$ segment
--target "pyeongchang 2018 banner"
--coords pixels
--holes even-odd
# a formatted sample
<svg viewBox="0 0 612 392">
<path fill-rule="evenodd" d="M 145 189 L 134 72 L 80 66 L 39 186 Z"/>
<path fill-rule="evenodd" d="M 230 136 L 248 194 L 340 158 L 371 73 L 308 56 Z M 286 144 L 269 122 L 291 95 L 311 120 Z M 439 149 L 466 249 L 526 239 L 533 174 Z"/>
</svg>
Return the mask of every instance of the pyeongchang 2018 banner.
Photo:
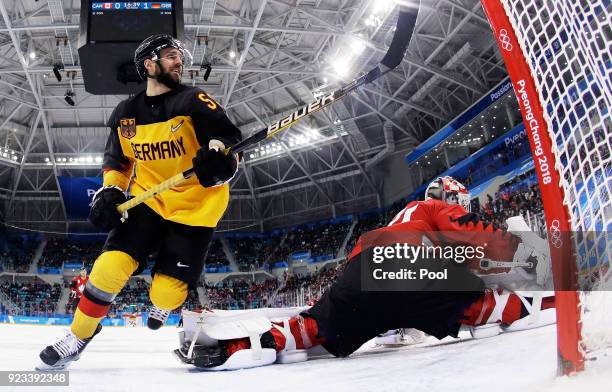
<svg viewBox="0 0 612 392">
<path fill-rule="evenodd" d="M 86 219 L 89 213 L 91 200 L 93 195 L 102 185 L 102 177 L 82 177 L 60 176 L 58 178 L 67 213 L 69 219 L 78 219 L 76 220 Z"/>
</svg>

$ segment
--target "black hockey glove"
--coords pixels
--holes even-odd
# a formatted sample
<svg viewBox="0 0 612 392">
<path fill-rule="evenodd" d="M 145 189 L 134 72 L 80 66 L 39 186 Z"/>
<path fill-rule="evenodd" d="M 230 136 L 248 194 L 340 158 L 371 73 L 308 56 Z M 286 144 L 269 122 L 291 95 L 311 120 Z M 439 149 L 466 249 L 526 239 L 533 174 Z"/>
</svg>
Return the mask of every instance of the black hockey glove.
<svg viewBox="0 0 612 392">
<path fill-rule="evenodd" d="M 192 160 L 194 171 L 201 185 L 205 187 L 210 187 L 222 184 L 229 181 L 236 173 L 238 165 L 236 155 L 232 153 L 225 155 L 224 151 L 224 147 L 221 142 L 213 140 L 208 147 L 202 147 L 197 151 L 196 155 Z M 214 145 L 214 142 L 221 143 L 218 145 Z"/>
<path fill-rule="evenodd" d="M 117 209 L 117 205 L 124 203 L 127 199 L 126 195 L 119 187 L 113 186 L 108 186 L 101 188 L 94 194 L 91 209 L 88 218 L 89 221 L 96 226 L 106 231 L 113 229 L 120 225 L 127 217 L 127 212 L 122 216 Z"/>
</svg>

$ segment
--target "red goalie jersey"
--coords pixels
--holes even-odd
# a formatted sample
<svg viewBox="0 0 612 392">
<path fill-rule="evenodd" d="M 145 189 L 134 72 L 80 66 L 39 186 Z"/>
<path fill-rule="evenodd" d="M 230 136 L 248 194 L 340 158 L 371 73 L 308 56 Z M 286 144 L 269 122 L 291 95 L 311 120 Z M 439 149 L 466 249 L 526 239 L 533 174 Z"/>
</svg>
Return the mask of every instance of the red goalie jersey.
<svg viewBox="0 0 612 392">
<path fill-rule="evenodd" d="M 423 233 L 436 245 L 442 246 L 449 245 L 460 245 L 483 246 L 485 257 L 492 260 L 511 261 L 520 241 L 519 237 L 513 235 L 492 225 L 482 222 L 476 214 L 468 212 L 463 206 L 456 204 L 448 204 L 440 200 L 430 199 L 428 200 L 411 202 L 391 220 L 388 226 L 369 232 L 380 234 L 392 232 L 394 233 L 409 232 Z M 349 260 L 358 255 L 364 246 L 368 247 L 372 245 L 371 241 L 364 241 L 363 235 L 357 242 L 349 257 Z"/>
</svg>

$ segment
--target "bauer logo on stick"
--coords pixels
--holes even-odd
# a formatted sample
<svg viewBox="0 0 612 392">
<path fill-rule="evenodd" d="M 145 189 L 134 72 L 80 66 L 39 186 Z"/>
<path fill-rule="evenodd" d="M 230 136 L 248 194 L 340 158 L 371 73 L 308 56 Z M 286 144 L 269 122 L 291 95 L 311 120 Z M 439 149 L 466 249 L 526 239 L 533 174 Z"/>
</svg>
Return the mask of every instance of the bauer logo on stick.
<svg viewBox="0 0 612 392">
<path fill-rule="evenodd" d="M 288 116 L 276 122 L 269 126 L 267 132 L 268 136 L 275 133 L 284 128 L 294 123 L 303 117 L 313 112 L 315 112 L 334 101 L 334 92 L 332 92 L 327 95 L 323 96 L 310 104 L 302 107 L 294 112 Z"/>
<path fill-rule="evenodd" d="M 132 118 L 128 119 L 120 119 L 120 129 L 121 135 L 125 138 L 129 139 L 133 138 L 136 134 L 136 129 L 135 118 Z"/>
</svg>

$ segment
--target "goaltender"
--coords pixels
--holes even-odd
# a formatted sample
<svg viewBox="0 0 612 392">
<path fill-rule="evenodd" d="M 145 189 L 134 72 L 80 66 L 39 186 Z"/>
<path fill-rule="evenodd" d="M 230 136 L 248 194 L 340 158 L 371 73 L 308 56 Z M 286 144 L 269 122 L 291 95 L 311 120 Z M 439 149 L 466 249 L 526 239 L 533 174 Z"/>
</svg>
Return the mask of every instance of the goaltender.
<svg viewBox="0 0 612 392">
<path fill-rule="evenodd" d="M 106 146 L 103 168 L 103 187 L 94 194 L 89 219 L 94 225 L 110 231 L 102 252 L 95 262 L 68 334 L 56 343 L 45 348 L 40 354 L 42 363 L 37 370 L 61 370 L 77 359 L 90 341 L 101 329 L 100 321 L 107 313 L 113 300 L 132 276 L 146 269 L 146 256 L 158 250 L 158 256 L 152 271 L 152 282 L 149 294 L 153 305 L 147 323 L 150 329 L 160 329 L 172 310 L 180 306 L 186 300 L 189 285 L 194 286 L 199 279 L 214 229 L 227 208 L 229 197 L 229 181 L 237 171 L 239 157 L 235 154 L 224 154 L 224 148 L 238 143 L 242 137 L 239 129 L 231 123 L 224 111 L 207 93 L 198 88 L 185 86 L 180 83 L 184 67 L 191 63 L 191 56 L 180 41 L 168 35 L 154 35 L 144 40 L 136 50 L 134 58 L 137 71 L 146 84 L 146 90 L 119 103 L 108 121 L 111 130 Z M 136 197 L 166 179 L 193 166 L 196 176 L 131 209 L 122 216 L 116 206 L 128 200 L 126 192 Z"/>
</svg>

